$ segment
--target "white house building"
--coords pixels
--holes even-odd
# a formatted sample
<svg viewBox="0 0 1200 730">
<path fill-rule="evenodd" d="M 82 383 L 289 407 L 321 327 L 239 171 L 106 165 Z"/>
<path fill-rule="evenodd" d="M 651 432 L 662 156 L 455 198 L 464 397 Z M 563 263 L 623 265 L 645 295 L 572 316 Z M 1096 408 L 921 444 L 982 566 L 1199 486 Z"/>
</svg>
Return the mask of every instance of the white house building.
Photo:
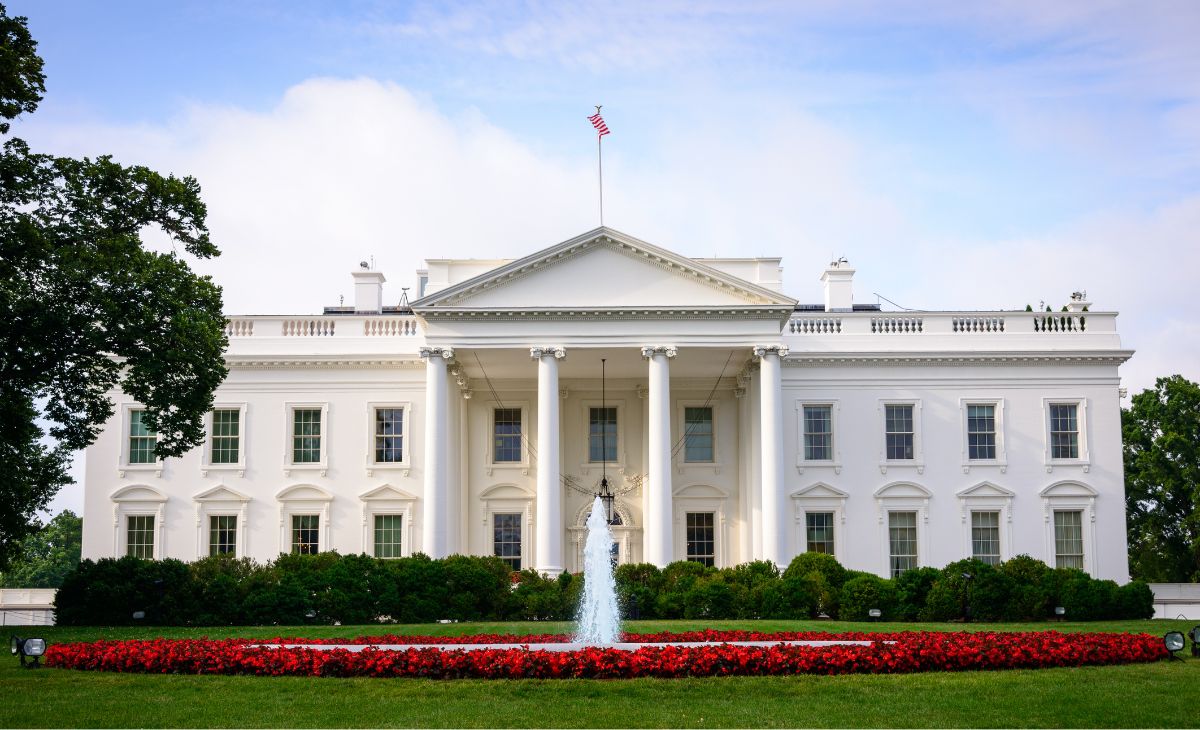
<svg viewBox="0 0 1200 730">
<path fill-rule="evenodd" d="M 115 391 L 116 413 L 87 454 L 84 557 L 134 555 L 190 560 L 224 551 L 265 561 L 287 551 L 405 555 L 494 554 L 550 574 L 581 569 L 583 526 L 603 474 L 616 491 L 615 557 L 622 562 L 694 560 L 722 567 L 761 558 L 783 565 L 806 549 L 833 553 L 847 567 L 885 575 L 973 556 L 993 563 L 1021 553 L 1118 581 L 1128 580 L 1117 367 L 1133 353 L 1121 347 L 1114 312 L 1092 311 L 1076 296 L 1064 312 L 883 312 L 875 305 L 853 305 L 851 267 L 839 261 L 823 272 L 825 303 L 803 306 L 781 291 L 780 258 L 691 259 L 603 227 L 516 260 L 429 259 L 412 305 L 384 306 L 380 271 L 355 270 L 355 306 L 325 308 L 323 315 L 235 316 L 227 321 L 229 378 L 218 389 L 205 443 L 182 457 L 157 461 L 137 402 Z"/>
</svg>

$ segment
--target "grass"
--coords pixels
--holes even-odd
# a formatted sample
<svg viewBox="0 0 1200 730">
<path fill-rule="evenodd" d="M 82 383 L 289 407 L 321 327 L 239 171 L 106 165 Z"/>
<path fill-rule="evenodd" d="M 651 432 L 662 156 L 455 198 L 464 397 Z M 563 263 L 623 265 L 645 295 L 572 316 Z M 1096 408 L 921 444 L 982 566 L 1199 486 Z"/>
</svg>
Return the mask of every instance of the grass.
<svg viewBox="0 0 1200 730">
<path fill-rule="evenodd" d="M 387 727 L 662 727 L 810 726 L 815 727 L 1195 727 L 1194 693 L 1200 685 L 1200 660 L 1188 660 L 1141 665 L 1024 671 L 821 677 L 817 676 L 664 680 L 467 680 L 457 681 L 146 675 L 20 669 L 14 658 L 0 664 L 0 727 Z M 406 634 L 535 633 L 568 631 L 566 623 L 479 623 L 405 626 L 177 628 L 40 627 L 29 631 L 55 642 L 116 638 L 190 637 L 353 636 L 387 631 Z M 1163 632 L 1190 629 L 1191 621 L 1126 621 L 1120 622 L 1044 624 L 880 624 L 869 627 L 880 630 L 1030 630 Z M 629 630 L 640 632 L 705 628 L 775 630 L 863 630 L 867 625 L 825 621 L 630 621 Z"/>
</svg>

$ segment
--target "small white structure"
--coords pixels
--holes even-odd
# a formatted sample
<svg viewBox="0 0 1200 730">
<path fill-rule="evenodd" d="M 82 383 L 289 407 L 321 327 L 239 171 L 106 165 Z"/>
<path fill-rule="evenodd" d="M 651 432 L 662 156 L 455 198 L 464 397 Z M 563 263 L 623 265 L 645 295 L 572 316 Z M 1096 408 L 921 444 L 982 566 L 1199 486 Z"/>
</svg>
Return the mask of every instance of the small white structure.
<svg viewBox="0 0 1200 730">
<path fill-rule="evenodd" d="M 0 626 L 38 626 L 55 625 L 54 604 L 56 589 L 24 589 L 6 588 L 0 590 Z"/>
<path fill-rule="evenodd" d="M 138 403 L 118 392 L 116 413 L 87 455 L 84 557 L 138 554 L 189 560 L 224 550 L 264 561 L 289 550 L 383 555 L 499 554 L 514 566 L 552 573 L 581 570 L 587 510 L 605 468 L 617 494 L 613 552 L 620 562 L 695 560 L 721 567 L 762 558 L 783 565 L 805 549 L 832 552 L 846 567 L 890 575 L 918 565 L 940 566 L 971 554 L 994 563 L 1020 553 L 1121 581 L 1128 580 L 1117 367 L 1132 354 L 1120 345 L 1114 312 L 1087 311 L 1076 301 L 1069 312 L 886 312 L 852 300 L 853 269 L 840 260 L 823 273 L 825 305 L 801 305 L 781 291 L 780 259 L 690 259 L 608 228 L 599 228 L 517 260 L 428 260 L 411 307 L 384 306 L 382 273 L 355 270 L 355 304 L 310 315 L 230 317 L 229 376 L 217 393 L 206 443 L 180 458 L 155 461 Z M 600 358 L 607 358 L 607 399 L 601 403 Z"/>
</svg>

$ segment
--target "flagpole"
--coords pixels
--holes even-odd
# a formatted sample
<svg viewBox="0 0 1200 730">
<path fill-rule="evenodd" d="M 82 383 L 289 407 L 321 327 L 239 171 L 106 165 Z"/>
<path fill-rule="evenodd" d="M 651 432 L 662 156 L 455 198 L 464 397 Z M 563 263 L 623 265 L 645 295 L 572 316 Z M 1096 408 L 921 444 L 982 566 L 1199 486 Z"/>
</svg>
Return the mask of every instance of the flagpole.
<svg viewBox="0 0 1200 730">
<path fill-rule="evenodd" d="M 603 134 L 597 134 L 598 156 L 598 170 L 599 192 L 599 208 L 600 224 L 602 228 L 604 224 L 603 211 L 603 185 L 602 162 L 602 140 Z M 600 115 L 601 106 L 596 106 L 597 115 Z"/>
</svg>

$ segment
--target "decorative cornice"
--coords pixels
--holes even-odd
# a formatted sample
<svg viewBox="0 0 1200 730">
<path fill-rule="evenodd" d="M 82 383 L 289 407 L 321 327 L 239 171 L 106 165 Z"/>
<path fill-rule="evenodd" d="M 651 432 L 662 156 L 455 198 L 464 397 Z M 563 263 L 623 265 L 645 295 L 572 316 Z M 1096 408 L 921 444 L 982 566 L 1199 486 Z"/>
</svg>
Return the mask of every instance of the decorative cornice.
<svg viewBox="0 0 1200 730">
<path fill-rule="evenodd" d="M 768 345 L 758 345 L 753 348 L 753 357 L 760 360 L 769 355 L 776 355 L 780 358 L 786 358 L 789 352 L 789 346 L 777 344 L 772 344 Z"/>
<path fill-rule="evenodd" d="M 710 307 L 676 307 L 664 306 L 642 307 L 570 308 L 501 308 L 441 307 L 424 309 L 419 313 L 427 322 L 474 320 L 501 321 L 582 321 L 631 320 L 724 320 L 730 319 L 787 321 L 793 311 L 791 306 L 775 305 L 754 305 L 750 306 Z"/>
<path fill-rule="evenodd" d="M 351 369 L 416 369 L 425 367 L 423 360 L 408 358 L 367 357 L 346 356 L 327 358 L 317 358 L 310 355 L 295 357 L 280 356 L 272 357 L 260 357 L 238 356 L 226 358 L 226 365 L 231 369 L 324 369 L 328 368 Z"/>
<path fill-rule="evenodd" d="M 539 360 L 545 356 L 552 356 L 557 360 L 563 360 L 566 356 L 566 348 L 561 346 L 535 346 L 530 348 L 530 355 L 532 359 Z"/>
<path fill-rule="evenodd" d="M 439 357 L 448 362 L 454 358 L 454 349 L 450 347 L 428 346 L 423 346 L 419 348 L 419 355 L 422 359 L 426 359 L 434 357 Z"/>
<path fill-rule="evenodd" d="M 813 367 L 837 365 L 1034 365 L 1047 363 L 1064 364 L 1118 365 L 1128 360 L 1134 352 L 1127 350 L 1112 351 L 1010 352 L 909 352 L 793 353 L 781 361 L 785 367 Z"/>
<path fill-rule="evenodd" d="M 659 345 L 655 346 L 642 346 L 641 353 L 643 358 L 651 358 L 655 355 L 664 355 L 669 359 L 674 359 L 677 355 L 677 347 L 668 345 Z"/>
</svg>

